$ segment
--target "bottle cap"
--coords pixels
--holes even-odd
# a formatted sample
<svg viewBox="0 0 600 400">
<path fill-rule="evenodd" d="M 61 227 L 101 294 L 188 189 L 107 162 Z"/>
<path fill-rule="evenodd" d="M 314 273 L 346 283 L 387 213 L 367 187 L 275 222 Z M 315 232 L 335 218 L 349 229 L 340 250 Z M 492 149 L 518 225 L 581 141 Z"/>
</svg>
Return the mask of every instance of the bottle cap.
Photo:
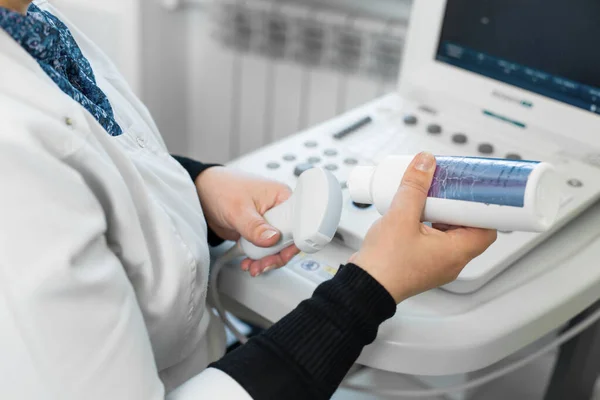
<svg viewBox="0 0 600 400">
<path fill-rule="evenodd" d="M 356 166 L 351 173 L 348 182 L 348 187 L 351 199 L 354 202 L 362 204 L 373 204 L 373 199 L 371 191 L 371 183 L 373 175 L 375 171 L 375 167 L 369 166 Z"/>
<path fill-rule="evenodd" d="M 544 231 L 548 229 L 555 223 L 560 209 L 561 195 L 559 176 L 554 168 L 549 164 L 542 162 L 532 175 L 528 181 L 534 181 L 534 173 L 538 178 L 537 186 L 535 192 L 535 199 L 533 203 L 534 209 L 538 219 L 539 230 Z"/>
</svg>

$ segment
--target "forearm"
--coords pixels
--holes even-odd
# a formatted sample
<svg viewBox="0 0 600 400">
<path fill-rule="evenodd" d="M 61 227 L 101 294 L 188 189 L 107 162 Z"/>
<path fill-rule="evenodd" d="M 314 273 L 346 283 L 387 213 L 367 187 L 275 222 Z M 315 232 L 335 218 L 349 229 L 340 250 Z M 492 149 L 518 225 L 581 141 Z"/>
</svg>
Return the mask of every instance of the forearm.
<svg viewBox="0 0 600 400">
<path fill-rule="evenodd" d="M 341 269 L 335 277 L 319 286 L 311 298 L 301 303 L 297 308 L 268 330 L 212 365 L 234 378 L 255 400 L 276 398 L 297 399 L 327 399 L 331 397 L 365 346 L 374 341 L 380 324 L 394 314 L 396 308 L 394 300 L 382 286 L 363 270 L 351 263 Z"/>
</svg>

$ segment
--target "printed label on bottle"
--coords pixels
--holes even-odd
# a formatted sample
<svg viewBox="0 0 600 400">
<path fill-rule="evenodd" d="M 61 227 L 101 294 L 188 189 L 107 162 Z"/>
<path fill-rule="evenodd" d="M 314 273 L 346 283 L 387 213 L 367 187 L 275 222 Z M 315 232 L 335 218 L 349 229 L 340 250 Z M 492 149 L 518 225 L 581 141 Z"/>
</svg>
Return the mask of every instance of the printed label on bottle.
<svg viewBox="0 0 600 400">
<path fill-rule="evenodd" d="M 524 206 L 526 186 L 531 173 L 539 163 L 534 161 L 515 161 L 511 160 L 469 157 L 447 157 L 441 156 L 436 157 L 437 165 L 431 188 L 428 197 L 467 201 L 507 206 L 520 207 Z"/>
</svg>

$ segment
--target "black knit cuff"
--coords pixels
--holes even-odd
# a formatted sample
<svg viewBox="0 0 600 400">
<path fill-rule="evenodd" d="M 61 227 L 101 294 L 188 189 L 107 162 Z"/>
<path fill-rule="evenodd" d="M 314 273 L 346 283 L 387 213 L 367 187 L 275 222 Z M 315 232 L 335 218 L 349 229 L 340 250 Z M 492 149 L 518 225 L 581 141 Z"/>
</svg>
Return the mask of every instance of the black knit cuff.
<svg viewBox="0 0 600 400">
<path fill-rule="evenodd" d="M 173 158 L 180 163 L 182 167 L 187 171 L 191 178 L 194 182 L 200 174 L 211 167 L 223 166 L 219 164 L 207 164 L 196 161 L 185 157 L 172 155 Z"/>
<path fill-rule="evenodd" d="M 310 299 L 304 301 L 293 311 L 268 330 L 213 365 L 237 380 L 255 400 L 281 398 L 290 399 L 329 399 L 333 394 L 366 345 L 374 342 L 380 324 L 395 314 L 396 303 L 387 290 L 366 272 L 352 263 L 341 267 L 334 278 L 320 285 Z"/>
<path fill-rule="evenodd" d="M 194 183 L 198 176 L 203 172 L 212 167 L 223 166 L 219 164 L 205 164 L 185 157 L 172 155 L 173 158 L 187 171 L 191 178 Z M 209 246 L 215 247 L 223 243 L 225 241 L 217 235 L 209 226 L 207 232 L 207 239 Z"/>
</svg>

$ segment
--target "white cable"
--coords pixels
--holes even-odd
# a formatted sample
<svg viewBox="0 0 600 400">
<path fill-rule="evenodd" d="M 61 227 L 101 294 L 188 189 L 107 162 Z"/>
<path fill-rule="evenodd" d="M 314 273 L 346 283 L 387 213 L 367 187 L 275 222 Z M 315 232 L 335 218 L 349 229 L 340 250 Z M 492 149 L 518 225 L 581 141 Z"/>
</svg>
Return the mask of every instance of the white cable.
<svg viewBox="0 0 600 400">
<path fill-rule="evenodd" d="M 226 311 L 221 302 L 218 291 L 218 278 L 222 268 L 232 261 L 244 255 L 244 254 L 239 245 L 236 244 L 216 260 L 210 271 L 209 290 L 209 294 L 212 304 L 218 315 L 224 324 L 238 340 L 241 344 L 245 344 L 249 339 L 241 332 L 237 329 L 227 316 Z"/>
<path fill-rule="evenodd" d="M 477 387 L 492 381 L 517 370 L 544 355 L 578 335 L 595 323 L 600 320 L 600 308 L 575 326 L 571 328 L 553 341 L 530 355 L 522 359 L 493 372 L 460 385 L 452 386 L 446 388 L 427 390 L 391 390 L 378 389 L 373 387 L 343 383 L 342 387 L 356 391 L 384 396 L 405 397 L 412 397 L 416 398 L 442 396 L 457 392 L 463 392 Z"/>
</svg>

